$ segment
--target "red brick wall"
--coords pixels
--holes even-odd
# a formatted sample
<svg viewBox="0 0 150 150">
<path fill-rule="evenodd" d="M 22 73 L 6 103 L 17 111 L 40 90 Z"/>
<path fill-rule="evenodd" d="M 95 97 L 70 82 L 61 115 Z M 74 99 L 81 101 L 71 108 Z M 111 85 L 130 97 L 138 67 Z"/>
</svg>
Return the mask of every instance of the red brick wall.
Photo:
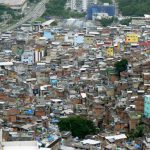
<svg viewBox="0 0 150 150">
<path fill-rule="evenodd" d="M 8 120 L 11 122 L 16 122 L 16 116 L 14 114 L 13 116 L 9 116 Z"/>
</svg>

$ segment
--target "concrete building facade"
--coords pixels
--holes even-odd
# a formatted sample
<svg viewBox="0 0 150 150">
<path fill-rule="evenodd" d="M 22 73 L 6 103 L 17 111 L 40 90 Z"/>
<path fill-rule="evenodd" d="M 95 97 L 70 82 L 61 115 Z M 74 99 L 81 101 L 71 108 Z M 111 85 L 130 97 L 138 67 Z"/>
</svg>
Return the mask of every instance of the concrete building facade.
<svg viewBox="0 0 150 150">
<path fill-rule="evenodd" d="M 84 11 L 84 13 L 87 9 L 89 5 L 93 4 L 97 4 L 97 0 L 70 0 L 70 6 L 71 10 Z"/>
</svg>

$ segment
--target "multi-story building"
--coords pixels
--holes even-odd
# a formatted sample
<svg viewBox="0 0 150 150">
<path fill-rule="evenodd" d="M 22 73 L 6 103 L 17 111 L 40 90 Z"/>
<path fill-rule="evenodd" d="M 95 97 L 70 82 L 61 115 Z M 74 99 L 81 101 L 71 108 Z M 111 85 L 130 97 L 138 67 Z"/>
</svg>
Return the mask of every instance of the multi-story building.
<svg viewBox="0 0 150 150">
<path fill-rule="evenodd" d="M 70 6 L 71 10 L 76 10 L 78 9 L 76 8 L 81 9 L 81 7 L 78 7 L 82 5 L 80 5 L 81 4 L 81 0 L 71 0 L 70 2 Z M 79 6 L 77 5 L 79 4 Z"/>
<path fill-rule="evenodd" d="M 83 44 L 84 42 L 84 35 L 82 34 L 76 34 L 74 37 L 74 45 L 76 46 L 80 44 Z"/>
<path fill-rule="evenodd" d="M 113 56 L 114 54 L 114 48 L 112 47 L 108 47 L 107 50 L 106 54 L 107 52 L 107 56 Z"/>
<path fill-rule="evenodd" d="M 126 43 L 138 43 L 139 39 L 138 35 L 134 33 L 129 33 L 127 34 L 125 39 Z"/>
<path fill-rule="evenodd" d="M 34 63 L 34 51 L 25 51 L 21 56 L 21 62 L 26 64 L 31 65 Z"/>
<path fill-rule="evenodd" d="M 70 0 L 70 6 L 71 10 L 84 11 L 86 11 L 89 5 L 94 4 L 98 3 L 97 2 L 97 0 Z"/>
</svg>

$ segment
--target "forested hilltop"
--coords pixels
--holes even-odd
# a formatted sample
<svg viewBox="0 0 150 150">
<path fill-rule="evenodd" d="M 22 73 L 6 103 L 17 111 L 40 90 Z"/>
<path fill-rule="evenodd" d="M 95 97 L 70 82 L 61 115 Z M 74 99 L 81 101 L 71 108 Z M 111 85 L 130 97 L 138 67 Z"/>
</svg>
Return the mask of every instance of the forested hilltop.
<svg viewBox="0 0 150 150">
<path fill-rule="evenodd" d="M 150 0 L 117 0 L 118 2 L 119 8 L 123 16 L 143 16 L 145 14 L 150 14 Z"/>
</svg>

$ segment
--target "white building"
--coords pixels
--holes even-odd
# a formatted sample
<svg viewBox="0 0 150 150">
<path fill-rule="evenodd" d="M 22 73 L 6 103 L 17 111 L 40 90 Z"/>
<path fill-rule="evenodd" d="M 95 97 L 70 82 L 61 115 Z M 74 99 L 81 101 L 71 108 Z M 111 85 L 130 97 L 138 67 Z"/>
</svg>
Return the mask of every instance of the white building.
<svg viewBox="0 0 150 150">
<path fill-rule="evenodd" d="M 82 0 L 82 7 L 83 11 L 86 11 L 88 6 L 88 1 L 86 0 Z"/>
<path fill-rule="evenodd" d="M 92 20 L 101 20 L 103 18 L 112 18 L 107 14 L 109 13 L 94 13 L 92 17 Z"/>
<path fill-rule="evenodd" d="M 0 150 L 18 150 L 22 149 L 23 150 L 39 150 L 38 145 L 39 144 L 35 141 L 14 141 L 4 142 L 2 139 L 2 129 L 0 129 Z"/>
<path fill-rule="evenodd" d="M 70 0 L 70 6 L 71 10 L 84 11 L 84 13 L 87 9 L 89 5 L 93 4 L 97 4 L 97 0 Z"/>
<path fill-rule="evenodd" d="M 82 1 L 84 0 L 71 0 L 71 4 L 70 7 L 71 5 L 71 10 L 75 10 L 80 11 L 83 9 L 82 6 Z"/>
<path fill-rule="evenodd" d="M 40 62 L 41 60 L 45 55 L 45 49 L 40 49 L 42 50 L 37 50 L 33 51 L 35 52 L 35 62 Z"/>
<path fill-rule="evenodd" d="M 26 150 L 40 150 L 38 147 L 38 143 L 35 141 L 12 141 L 10 142 L 3 142 L 2 145 L 2 150 L 21 150 L 19 149 Z"/>
</svg>

